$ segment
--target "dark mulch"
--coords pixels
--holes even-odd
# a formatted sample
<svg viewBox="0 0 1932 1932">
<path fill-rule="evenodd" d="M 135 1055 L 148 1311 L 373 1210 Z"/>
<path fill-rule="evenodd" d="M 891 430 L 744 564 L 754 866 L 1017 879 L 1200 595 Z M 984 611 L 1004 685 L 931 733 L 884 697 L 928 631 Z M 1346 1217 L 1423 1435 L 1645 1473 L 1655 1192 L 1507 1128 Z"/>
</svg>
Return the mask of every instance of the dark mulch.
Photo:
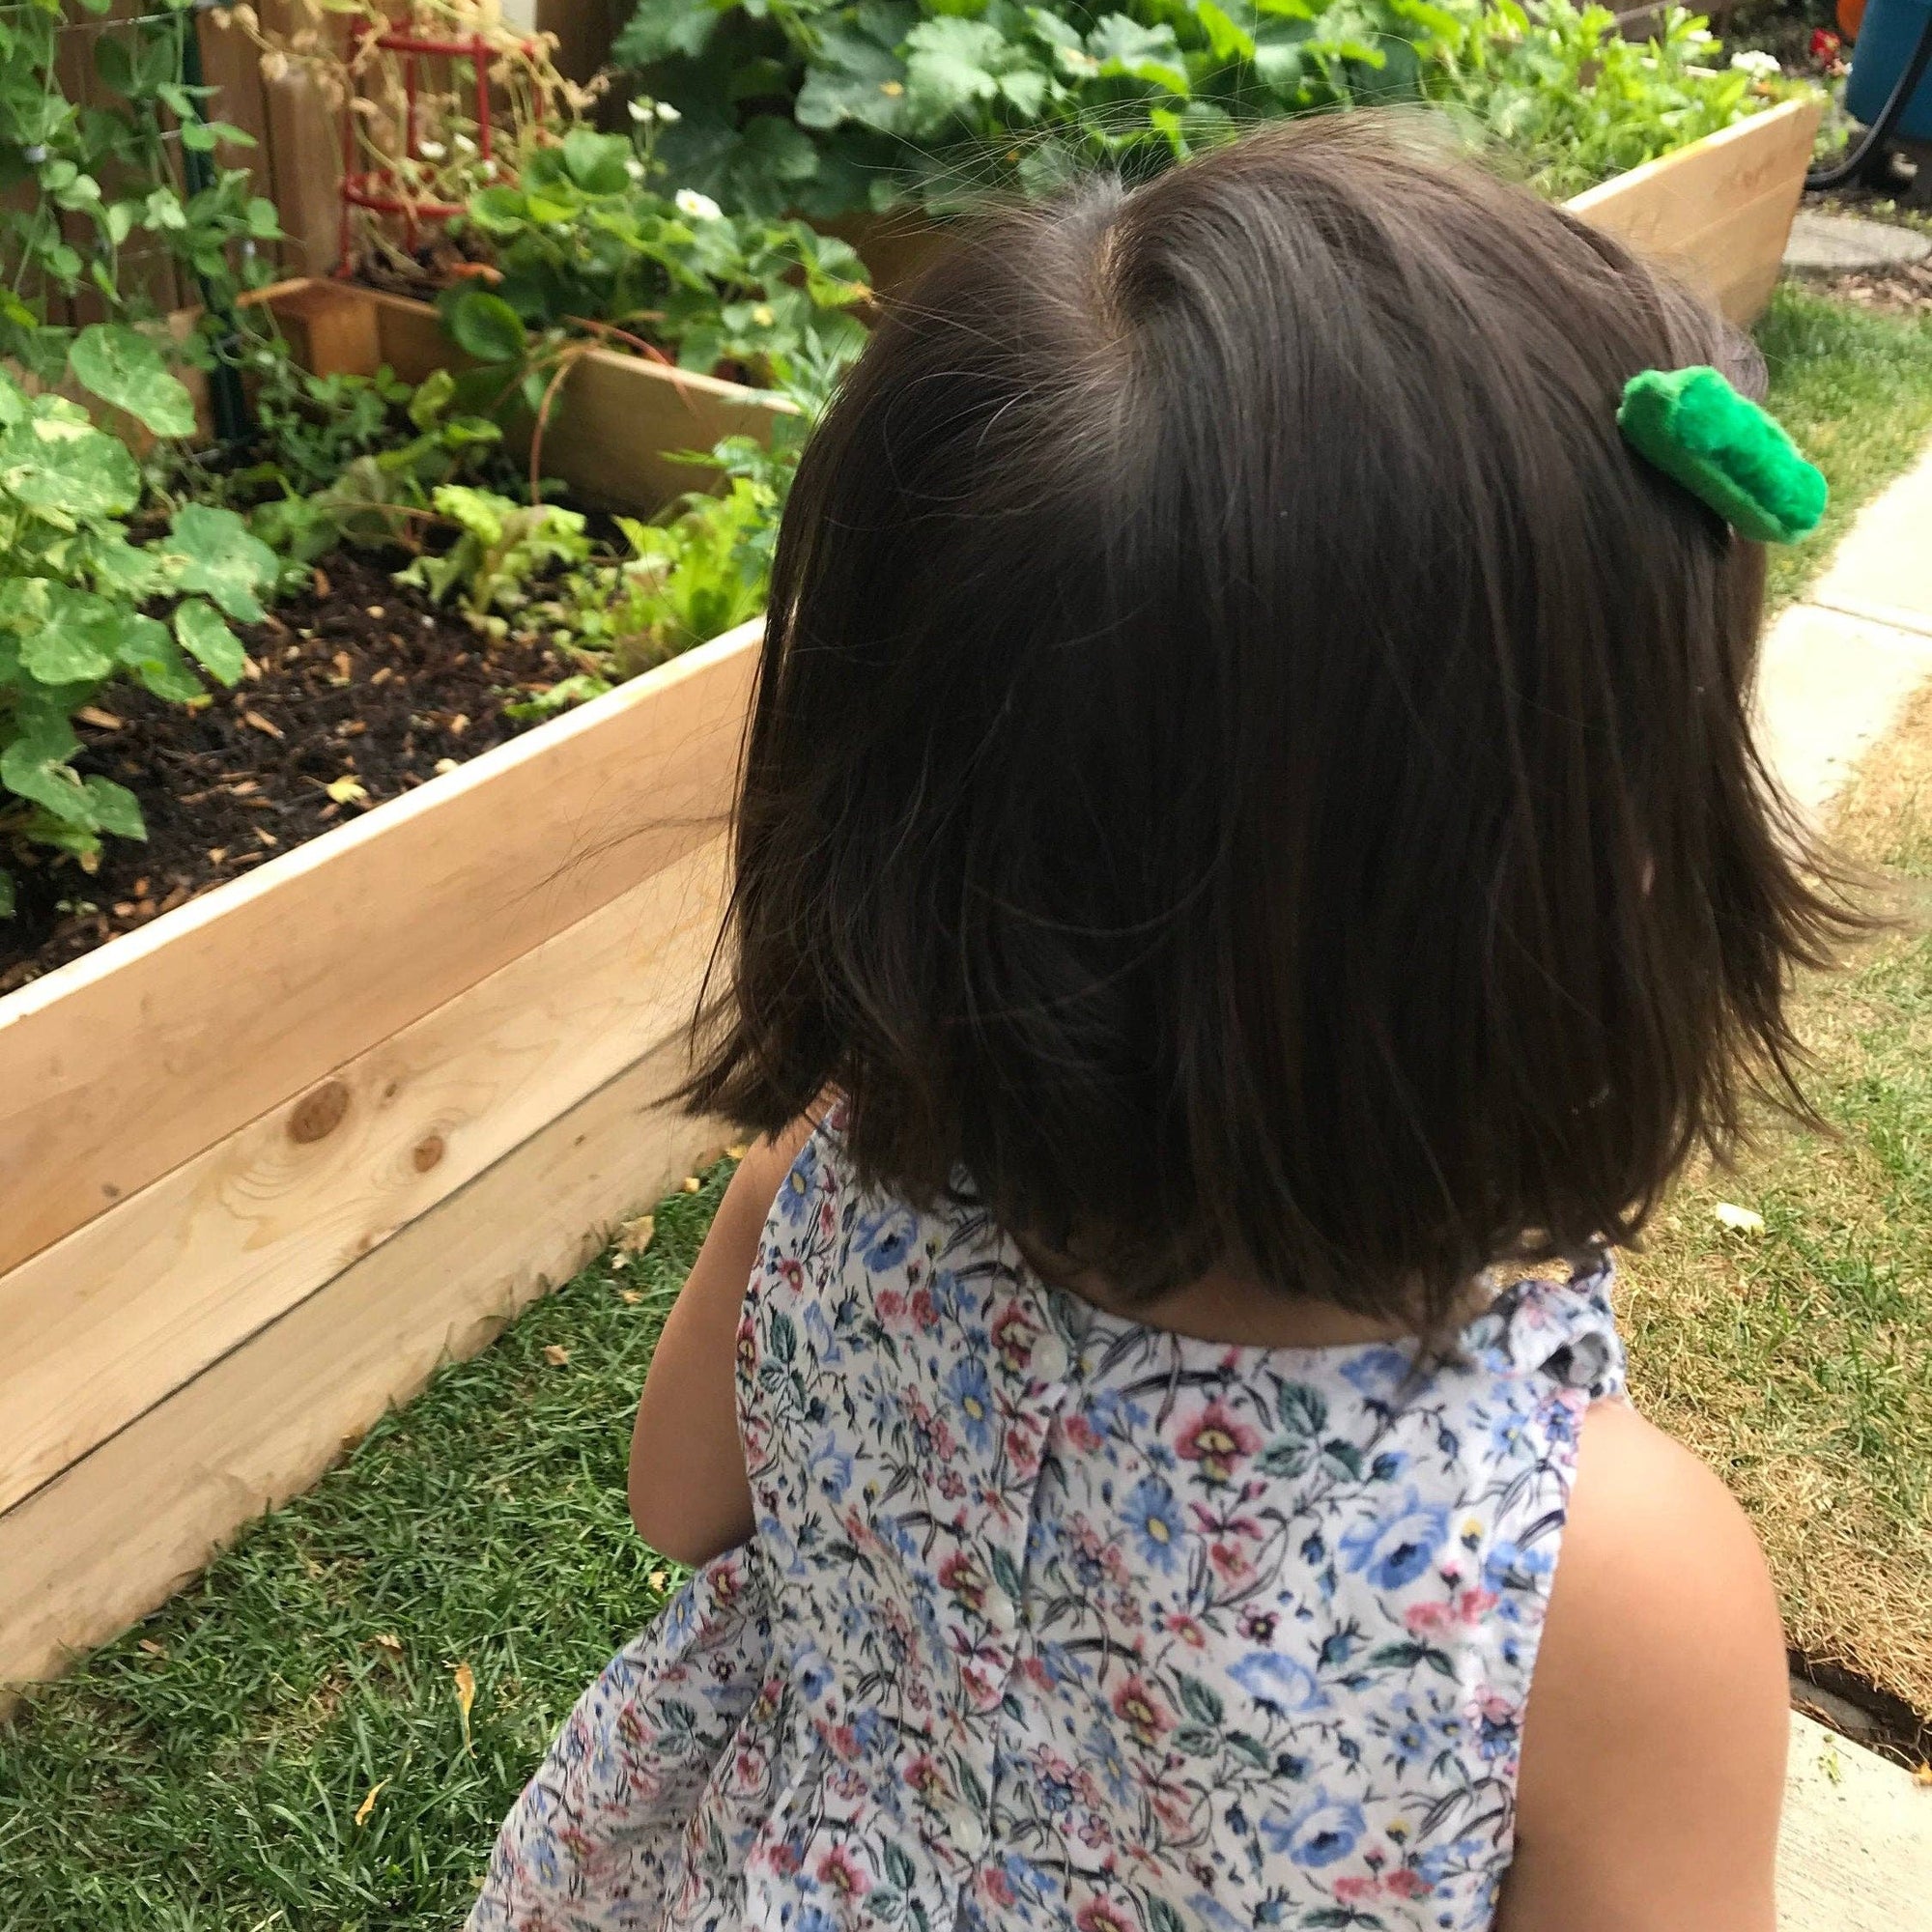
<svg viewBox="0 0 1932 1932">
<path fill-rule="evenodd" d="M 239 687 L 193 708 L 169 704 L 132 687 L 112 689 L 78 728 L 89 745 L 80 765 L 128 785 L 141 802 L 150 834 L 145 843 L 109 839 L 97 874 L 35 854 L 12 855 L 19 901 L 14 919 L 0 923 L 0 993 L 5 993 L 436 775 L 439 769 L 502 742 L 522 728 L 504 707 L 576 669 L 541 644 L 488 640 L 463 619 L 394 584 L 387 568 L 366 557 L 338 553 L 318 569 L 313 592 L 285 600 L 264 624 L 239 627 L 254 670 Z M 360 786 L 363 796 L 331 797 L 345 780 Z"/>
<path fill-rule="evenodd" d="M 1932 315 L 1932 260 L 1838 276 L 1822 285 L 1829 294 L 1860 306 L 1896 313 Z"/>
</svg>

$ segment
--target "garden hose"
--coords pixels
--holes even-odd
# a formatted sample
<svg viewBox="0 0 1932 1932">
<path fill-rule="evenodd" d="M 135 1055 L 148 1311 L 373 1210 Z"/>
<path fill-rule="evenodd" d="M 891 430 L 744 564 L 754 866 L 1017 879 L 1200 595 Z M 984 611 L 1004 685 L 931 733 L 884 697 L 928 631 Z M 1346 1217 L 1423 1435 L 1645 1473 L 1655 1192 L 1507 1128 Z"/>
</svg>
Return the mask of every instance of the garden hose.
<svg viewBox="0 0 1932 1932">
<path fill-rule="evenodd" d="M 1878 115 L 1843 158 L 1837 162 L 1808 171 L 1804 184 L 1806 192 L 1835 189 L 1861 178 L 1889 136 L 1891 130 L 1913 98 L 1932 59 L 1932 11 L 1928 14 L 1916 45 Z"/>
</svg>

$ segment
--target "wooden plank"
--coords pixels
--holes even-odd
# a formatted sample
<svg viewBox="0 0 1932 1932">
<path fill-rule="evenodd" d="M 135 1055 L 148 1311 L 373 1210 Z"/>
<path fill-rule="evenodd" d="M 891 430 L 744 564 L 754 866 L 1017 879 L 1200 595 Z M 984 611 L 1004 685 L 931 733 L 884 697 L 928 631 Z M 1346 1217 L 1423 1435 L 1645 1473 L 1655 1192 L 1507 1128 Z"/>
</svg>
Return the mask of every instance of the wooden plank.
<svg viewBox="0 0 1932 1932">
<path fill-rule="evenodd" d="M 754 621 L 181 908 L 0 1000 L 0 1171 L 8 1175 L 10 1210 L 0 1228 L 0 1267 L 28 1258 L 715 836 L 728 814 L 760 628 Z"/>
<path fill-rule="evenodd" d="M 1916 1786 L 1909 1773 L 1794 1713 L 1778 1861 L 1778 1932 L 1932 1932 L 1932 1791 Z"/>
<path fill-rule="evenodd" d="M 707 450 L 724 437 L 742 434 L 767 440 L 774 417 L 792 407 L 776 394 L 603 349 L 585 351 L 566 377 L 543 453 L 543 470 L 565 481 L 586 503 L 648 514 L 682 493 L 714 484 L 716 473 L 674 461 L 676 453 Z M 384 292 L 355 289 L 353 295 L 372 305 L 377 317 L 379 357 L 408 382 L 419 383 L 436 368 L 472 366 L 445 335 L 431 304 Z M 513 426 L 507 440 L 522 458 L 529 449 L 528 426 Z"/>
<path fill-rule="evenodd" d="M 263 82 L 268 127 L 267 147 L 285 241 L 282 251 L 283 271 L 290 274 L 328 274 L 337 264 L 341 219 L 341 127 L 308 76 L 297 68 L 276 80 Z M 263 29 L 285 39 L 305 27 L 332 35 L 342 31 L 327 14 L 318 16 L 304 0 L 257 0 Z"/>
<path fill-rule="evenodd" d="M 1786 102 L 1577 195 L 1565 204 L 1570 211 L 1631 244 L 1666 253 L 1688 237 L 1709 226 L 1720 211 L 1751 202 L 1788 183 L 1795 199 L 1822 110 L 1816 99 Z"/>
<path fill-rule="evenodd" d="M 675 1041 L 631 1067 L 436 1208 L 0 1519 L 0 1684 L 56 1675 L 74 1653 L 107 1640 L 178 1589 L 248 1520 L 312 1484 L 384 1411 L 414 1395 L 440 1360 L 475 1353 L 522 1307 L 584 1263 L 626 1211 L 656 1199 L 720 1131 L 659 1106 L 686 1064 Z"/>
<path fill-rule="evenodd" d="M 724 887 L 724 840 L 718 838 L 345 1065 L 294 1101 L 266 1114 L 0 1279 L 0 1511 L 16 1502 L 464 1184 L 688 1022 L 716 938 Z"/>
</svg>

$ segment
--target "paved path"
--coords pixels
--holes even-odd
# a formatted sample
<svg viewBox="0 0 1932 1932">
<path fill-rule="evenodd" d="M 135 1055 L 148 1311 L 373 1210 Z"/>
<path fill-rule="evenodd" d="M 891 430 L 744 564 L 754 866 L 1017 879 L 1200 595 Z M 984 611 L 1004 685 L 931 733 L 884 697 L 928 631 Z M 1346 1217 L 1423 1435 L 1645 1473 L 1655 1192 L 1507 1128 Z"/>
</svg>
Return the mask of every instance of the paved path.
<svg viewBox="0 0 1932 1932">
<path fill-rule="evenodd" d="M 1894 725 L 1910 696 L 1932 676 L 1932 452 L 1931 448 L 1917 466 L 1863 510 L 1804 601 L 1784 611 L 1765 637 L 1759 684 L 1761 730 L 1772 763 L 1795 800 L 1814 814 L 1822 811 L 1849 777 L 1860 755 Z M 1907 1772 L 1796 1714 L 1779 1869 L 1780 1932 L 1932 1932 L 1932 1786 L 1918 1785 Z"/>
<path fill-rule="evenodd" d="M 1759 684 L 1763 736 L 1773 763 L 1796 801 L 1814 812 L 1822 810 L 1846 780 L 1860 755 L 1895 724 L 1908 698 L 1932 673 L 1932 449 L 1916 466 L 1863 510 L 1806 598 L 1778 616 L 1764 639 Z"/>
</svg>

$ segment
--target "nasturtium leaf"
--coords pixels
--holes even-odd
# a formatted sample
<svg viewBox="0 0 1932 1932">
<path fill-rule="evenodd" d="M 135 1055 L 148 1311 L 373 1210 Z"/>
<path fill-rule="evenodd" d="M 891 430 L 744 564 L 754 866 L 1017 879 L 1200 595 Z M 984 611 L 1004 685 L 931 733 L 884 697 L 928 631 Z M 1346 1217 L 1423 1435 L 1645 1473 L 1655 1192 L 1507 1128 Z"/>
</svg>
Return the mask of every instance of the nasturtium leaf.
<svg viewBox="0 0 1932 1932">
<path fill-rule="evenodd" d="M 43 683 L 53 685 L 79 684 L 103 678 L 115 668 L 112 653 L 104 648 L 94 626 L 68 624 L 51 626 L 22 640 L 18 656 L 23 668 Z"/>
<path fill-rule="evenodd" d="M 146 615 L 129 611 L 121 613 L 116 633 L 116 654 L 121 664 L 128 668 L 146 690 L 166 701 L 182 703 L 202 696 L 204 688 L 183 655 L 172 635 L 161 622 Z"/>
<path fill-rule="evenodd" d="M 182 602 L 174 613 L 174 631 L 184 649 L 223 685 L 232 687 L 240 680 L 245 666 L 245 653 L 241 641 L 211 605 L 196 599 Z"/>
<path fill-rule="evenodd" d="M 275 582 L 278 565 L 273 552 L 249 533 L 241 516 L 227 509 L 189 503 L 175 514 L 168 549 L 174 579 L 185 591 L 206 594 L 231 617 L 243 621 L 260 621 L 266 613 L 256 593 Z"/>
<path fill-rule="evenodd" d="M 89 795 L 68 762 L 80 746 L 70 730 L 63 734 L 42 728 L 25 731 L 0 750 L 0 787 L 40 806 L 65 823 L 92 827 L 96 815 Z"/>
<path fill-rule="evenodd" d="M 122 785 L 98 775 L 89 775 L 83 783 L 94 810 L 94 823 L 103 832 L 130 839 L 146 839 L 147 834 L 143 814 L 134 794 Z"/>
<path fill-rule="evenodd" d="M 168 369 L 156 346 L 135 328 L 120 324 L 95 324 L 82 328 L 70 350 L 69 366 L 75 379 L 94 395 L 133 416 L 158 437 L 187 437 L 195 430 L 195 414 L 188 390 Z"/>
<path fill-rule="evenodd" d="M 61 528 L 75 528 L 79 523 L 123 515 L 133 507 L 140 495 L 140 475 L 133 458 L 117 440 L 92 427 L 82 412 L 78 422 L 62 412 L 37 411 L 31 418 L 14 423 L 0 438 L 0 489 Z"/>
</svg>

